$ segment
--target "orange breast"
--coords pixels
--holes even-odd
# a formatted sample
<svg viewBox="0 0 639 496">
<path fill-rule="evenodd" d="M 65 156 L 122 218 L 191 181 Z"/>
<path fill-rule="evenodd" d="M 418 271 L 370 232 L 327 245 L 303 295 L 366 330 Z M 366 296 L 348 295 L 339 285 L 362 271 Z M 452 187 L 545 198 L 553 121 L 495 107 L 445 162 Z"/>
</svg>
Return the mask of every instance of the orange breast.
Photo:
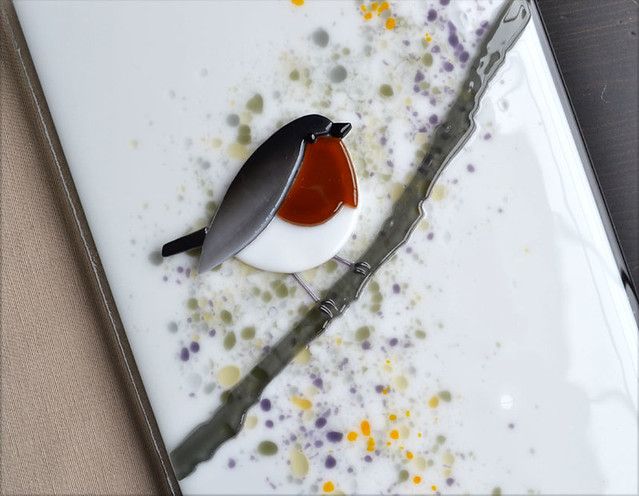
<svg viewBox="0 0 639 496">
<path fill-rule="evenodd" d="M 356 178 L 350 157 L 341 139 L 332 137 L 320 137 L 315 143 L 306 145 L 304 158 L 297 176 L 277 214 L 282 219 L 295 224 L 306 226 L 318 225 L 330 219 L 339 209 L 343 204 L 355 208 L 358 201 L 358 195 Z"/>
</svg>

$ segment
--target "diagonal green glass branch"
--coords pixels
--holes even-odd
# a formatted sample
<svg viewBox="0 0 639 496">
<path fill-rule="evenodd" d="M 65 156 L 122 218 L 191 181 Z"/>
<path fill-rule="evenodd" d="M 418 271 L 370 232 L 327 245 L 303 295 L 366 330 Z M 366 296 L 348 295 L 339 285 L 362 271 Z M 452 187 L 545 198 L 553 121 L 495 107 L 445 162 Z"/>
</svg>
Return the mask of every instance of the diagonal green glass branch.
<svg viewBox="0 0 639 496">
<path fill-rule="evenodd" d="M 210 419 L 196 427 L 170 454 L 177 478 L 182 479 L 190 474 L 198 464 L 211 458 L 222 444 L 237 435 L 243 424 L 247 410 L 255 404 L 270 381 L 281 372 L 296 355 L 322 333 L 333 320 L 345 312 L 349 305 L 357 299 L 370 278 L 408 239 L 422 216 L 422 204 L 428 197 L 436 179 L 472 134 L 475 128 L 474 118 L 489 81 L 503 62 L 506 54 L 526 26 L 531 16 L 529 0 L 511 0 L 502 12 L 484 42 L 455 101 L 442 124 L 436 129 L 430 149 L 384 223 L 380 231 L 358 262 L 327 291 L 325 299 L 313 307 L 260 361 L 228 394 L 224 402 Z"/>
</svg>

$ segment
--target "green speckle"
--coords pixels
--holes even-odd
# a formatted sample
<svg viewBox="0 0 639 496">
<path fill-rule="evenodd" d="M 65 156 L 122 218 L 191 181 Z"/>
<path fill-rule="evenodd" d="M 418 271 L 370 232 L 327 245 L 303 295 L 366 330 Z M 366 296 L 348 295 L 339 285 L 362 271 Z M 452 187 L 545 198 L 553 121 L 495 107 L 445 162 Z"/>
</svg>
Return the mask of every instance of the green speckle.
<svg viewBox="0 0 639 496">
<path fill-rule="evenodd" d="M 304 304 L 300 304 L 298 308 L 298 314 L 303 315 L 305 315 L 308 311 L 308 306 Z"/>
<path fill-rule="evenodd" d="M 370 310 L 372 313 L 376 313 L 380 311 L 381 307 L 379 303 L 374 303 L 376 304 L 371 305 Z"/>
<path fill-rule="evenodd" d="M 191 310 L 195 310 L 198 308 L 198 304 L 197 299 L 193 298 L 189 298 L 187 302 L 187 308 Z"/>
<path fill-rule="evenodd" d="M 344 47 L 342 51 L 343 55 L 347 56 L 350 55 L 350 49 L 348 47 Z"/>
<path fill-rule="evenodd" d="M 421 330 L 416 330 L 415 332 L 415 336 L 419 339 L 424 339 L 426 338 L 426 334 L 425 331 Z"/>
<path fill-rule="evenodd" d="M 238 143 L 246 145 L 251 143 L 251 128 L 247 125 L 243 124 L 238 127 L 238 132 L 236 140 Z"/>
<path fill-rule="evenodd" d="M 272 299 L 272 294 L 268 291 L 264 291 L 261 297 L 263 302 L 267 303 L 271 301 Z"/>
<path fill-rule="evenodd" d="M 161 265 L 163 261 L 163 258 L 160 252 L 156 250 L 155 250 L 150 253 L 148 258 L 150 262 L 154 265 Z"/>
<path fill-rule="evenodd" d="M 313 32 L 312 37 L 313 42 L 318 46 L 323 48 L 327 46 L 329 42 L 329 35 L 327 31 L 321 28 L 319 28 Z"/>
<path fill-rule="evenodd" d="M 329 274 L 330 273 L 334 272 L 337 268 L 337 262 L 333 260 L 330 260 L 325 264 L 326 270 Z"/>
<path fill-rule="evenodd" d="M 491 495 L 492 496 L 501 496 L 501 489 L 500 487 L 496 487 L 492 490 Z"/>
<path fill-rule="evenodd" d="M 439 396 L 442 400 L 446 402 L 450 402 L 451 400 L 451 394 L 449 391 L 445 390 L 439 392 Z"/>
<path fill-rule="evenodd" d="M 392 97 L 394 94 L 393 88 L 388 84 L 382 84 L 379 89 L 379 94 L 383 97 Z"/>
<path fill-rule="evenodd" d="M 423 55 L 421 60 L 423 64 L 427 67 L 431 67 L 433 63 L 433 57 L 431 53 L 427 53 Z"/>
<path fill-rule="evenodd" d="M 375 292 L 379 292 L 380 288 L 379 284 L 377 281 L 373 281 L 370 283 L 370 287 L 371 291 Z"/>
<path fill-rule="evenodd" d="M 242 339 L 249 340 L 253 339 L 255 336 L 255 331 L 256 333 L 255 327 L 251 326 L 250 327 L 246 327 L 241 331 L 241 335 Z"/>
<path fill-rule="evenodd" d="M 383 297 L 380 291 L 376 293 L 374 293 L 372 297 L 372 301 L 376 303 L 380 303 L 383 301 Z"/>
<path fill-rule="evenodd" d="M 359 328 L 358 328 L 355 334 L 355 337 L 357 341 L 363 341 L 367 339 L 370 335 L 370 328 L 367 326 L 363 326 Z"/>
<path fill-rule="evenodd" d="M 234 332 L 229 332 L 225 337 L 223 343 L 223 345 L 226 350 L 230 350 L 231 349 L 235 346 L 236 342 L 236 337 Z"/>
<path fill-rule="evenodd" d="M 234 127 L 238 126 L 240 122 L 240 117 L 236 114 L 229 114 L 227 117 L 226 121 L 228 125 Z"/>
<path fill-rule="evenodd" d="M 438 435 L 436 438 L 436 440 L 438 444 L 442 444 L 446 441 L 446 437 L 442 435 Z"/>
<path fill-rule="evenodd" d="M 409 476 L 409 472 L 406 470 L 404 469 L 400 471 L 398 477 L 399 482 L 403 482 L 407 480 Z"/>
<path fill-rule="evenodd" d="M 261 290 L 257 287 L 253 287 L 251 290 L 252 295 L 254 296 L 258 296 L 261 292 Z"/>
<path fill-rule="evenodd" d="M 294 81 L 298 81 L 300 78 L 300 74 L 298 70 L 296 69 L 292 71 L 291 71 L 289 75 L 289 78 Z"/>
<path fill-rule="evenodd" d="M 210 202 L 207 202 L 205 207 L 208 213 L 211 214 L 212 214 L 217 210 L 218 206 L 217 202 L 213 201 L 208 201 Z"/>
<path fill-rule="evenodd" d="M 258 446 L 257 451 L 262 455 L 266 456 L 270 456 L 274 455 L 278 452 L 278 448 L 277 444 L 271 441 L 262 441 Z"/>
<path fill-rule="evenodd" d="M 285 298 L 289 295 L 289 291 L 287 286 L 280 280 L 271 283 L 271 286 L 275 293 L 277 297 L 281 298 Z"/>
<path fill-rule="evenodd" d="M 331 69 L 329 75 L 329 79 L 334 83 L 339 83 L 344 81 L 347 77 L 347 71 L 345 67 L 341 65 L 337 65 Z"/>
<path fill-rule="evenodd" d="M 227 324 L 230 324 L 233 320 L 232 314 L 227 310 L 222 310 L 220 316 L 223 322 Z"/>
<path fill-rule="evenodd" d="M 221 403 L 226 403 L 230 395 L 230 391 L 228 390 L 224 390 L 220 395 L 220 399 Z"/>
<path fill-rule="evenodd" d="M 252 98 L 248 100 L 246 104 L 246 108 L 252 112 L 257 114 L 262 113 L 263 109 L 263 97 L 259 94 L 255 94 Z"/>
</svg>

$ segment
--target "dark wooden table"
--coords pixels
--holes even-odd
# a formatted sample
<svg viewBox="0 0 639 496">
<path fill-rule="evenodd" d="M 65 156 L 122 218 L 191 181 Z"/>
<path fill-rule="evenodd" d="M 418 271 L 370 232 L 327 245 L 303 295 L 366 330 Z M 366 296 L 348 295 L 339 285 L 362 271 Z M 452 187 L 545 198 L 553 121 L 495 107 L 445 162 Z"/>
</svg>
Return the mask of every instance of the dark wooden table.
<svg viewBox="0 0 639 496">
<path fill-rule="evenodd" d="M 639 167 L 638 94 L 637 80 L 639 52 L 638 23 L 637 17 L 639 9 L 637 0 L 537 0 L 579 121 L 609 210 L 635 283 L 639 285 Z"/>
</svg>

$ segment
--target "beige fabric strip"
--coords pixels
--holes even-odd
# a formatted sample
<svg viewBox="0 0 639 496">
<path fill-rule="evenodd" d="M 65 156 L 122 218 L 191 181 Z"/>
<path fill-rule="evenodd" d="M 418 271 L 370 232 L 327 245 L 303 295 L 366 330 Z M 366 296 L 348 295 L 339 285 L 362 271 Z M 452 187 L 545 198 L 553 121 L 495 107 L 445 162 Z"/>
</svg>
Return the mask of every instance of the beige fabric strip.
<svg viewBox="0 0 639 496">
<path fill-rule="evenodd" d="M 39 128 L 35 125 L 33 104 L 22 91 L 16 65 L 3 32 L 1 54 L 1 224 L 1 386 L 0 493 L 5 494 L 147 494 L 160 492 L 162 485 L 156 479 L 148 451 L 138 430 L 107 335 L 110 331 L 96 308 L 94 290 L 88 283 L 77 244 L 70 242 L 69 225 L 64 213 L 65 205 L 52 185 L 55 180 L 47 163 L 51 158 Z"/>
</svg>

